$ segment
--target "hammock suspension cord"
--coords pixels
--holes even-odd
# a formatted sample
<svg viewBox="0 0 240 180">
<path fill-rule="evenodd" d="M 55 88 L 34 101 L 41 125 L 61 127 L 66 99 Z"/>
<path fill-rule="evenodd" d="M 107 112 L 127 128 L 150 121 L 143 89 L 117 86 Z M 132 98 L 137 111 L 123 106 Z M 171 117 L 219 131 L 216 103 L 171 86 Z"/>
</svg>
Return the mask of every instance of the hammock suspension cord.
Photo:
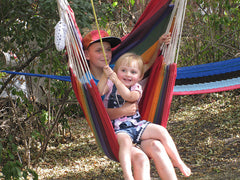
<svg viewBox="0 0 240 180">
<path fill-rule="evenodd" d="M 58 0 L 58 6 L 60 14 L 60 18 L 63 18 L 68 28 L 68 30 L 66 40 L 66 47 L 68 55 L 69 63 L 69 67 L 71 67 L 79 81 L 84 84 L 88 82 L 92 77 L 91 73 L 86 73 L 91 71 L 90 70 L 83 50 L 83 47 L 80 36 L 77 30 L 75 21 L 73 11 L 70 10 L 70 7 L 67 1 L 67 0 L 60 1 Z"/>
<path fill-rule="evenodd" d="M 166 32 L 171 32 L 171 42 L 167 47 L 164 43 L 161 48 L 164 59 L 166 64 L 177 63 L 178 56 L 181 38 L 182 31 L 185 14 L 186 4 L 187 6 L 187 0 L 176 0 L 174 3 L 174 7 Z"/>
</svg>

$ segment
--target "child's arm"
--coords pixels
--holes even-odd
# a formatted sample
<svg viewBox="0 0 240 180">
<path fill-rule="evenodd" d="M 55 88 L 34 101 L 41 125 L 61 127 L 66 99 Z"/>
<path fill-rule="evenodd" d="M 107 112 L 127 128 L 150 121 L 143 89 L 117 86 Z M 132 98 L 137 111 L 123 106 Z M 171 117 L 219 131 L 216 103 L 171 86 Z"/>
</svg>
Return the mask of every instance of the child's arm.
<svg viewBox="0 0 240 180">
<path fill-rule="evenodd" d="M 103 70 L 104 73 L 102 75 L 97 85 L 98 89 L 99 92 L 101 96 L 105 95 L 109 90 L 109 89 L 107 85 L 108 78 L 112 73 L 113 72 L 109 66 L 106 66 L 105 66 Z M 109 67 L 109 70 L 108 68 Z"/>
<path fill-rule="evenodd" d="M 122 107 L 116 108 L 108 108 L 106 109 L 110 119 L 112 120 L 115 119 L 125 116 L 131 116 L 135 114 L 136 114 L 136 112 L 138 108 L 137 102 L 131 103 L 133 102 L 129 103 L 131 102 L 125 102 Z"/>
<path fill-rule="evenodd" d="M 115 72 L 113 72 L 110 77 L 110 80 L 115 84 L 119 94 L 121 95 L 124 100 L 129 102 L 133 102 L 137 101 L 140 97 L 141 95 L 139 91 L 130 91 L 118 78 Z"/>
</svg>

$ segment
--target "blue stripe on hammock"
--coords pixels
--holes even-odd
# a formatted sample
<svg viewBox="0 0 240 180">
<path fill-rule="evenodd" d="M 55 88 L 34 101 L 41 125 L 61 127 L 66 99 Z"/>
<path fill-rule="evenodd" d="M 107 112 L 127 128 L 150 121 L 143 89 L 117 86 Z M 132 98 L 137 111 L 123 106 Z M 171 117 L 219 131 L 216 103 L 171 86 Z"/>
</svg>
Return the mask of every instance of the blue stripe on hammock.
<svg viewBox="0 0 240 180">
<path fill-rule="evenodd" d="M 240 58 L 236 58 L 234 59 L 226 60 L 224 61 L 216 62 L 205 64 L 191 66 L 185 67 L 181 67 L 177 68 L 177 79 L 194 78 L 207 76 L 226 73 L 240 70 Z"/>
<path fill-rule="evenodd" d="M 178 85 L 174 86 L 174 92 L 179 92 L 196 91 L 210 89 L 216 89 L 231 86 L 235 86 L 240 84 L 240 77 L 236 78 L 225 80 L 218 81 L 206 83 L 193 84 L 189 85 Z"/>
</svg>

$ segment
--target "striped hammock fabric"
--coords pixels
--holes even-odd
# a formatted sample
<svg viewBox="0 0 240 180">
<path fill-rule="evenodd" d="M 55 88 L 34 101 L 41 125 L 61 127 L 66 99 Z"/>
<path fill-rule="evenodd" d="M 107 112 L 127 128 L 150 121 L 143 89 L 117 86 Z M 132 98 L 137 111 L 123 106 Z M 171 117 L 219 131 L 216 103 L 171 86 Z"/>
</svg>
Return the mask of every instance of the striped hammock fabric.
<svg viewBox="0 0 240 180">
<path fill-rule="evenodd" d="M 122 38 L 122 43 L 114 50 L 112 64 L 116 61 L 121 54 L 131 51 L 142 56 L 142 58 L 146 64 L 156 50 L 159 37 L 166 32 L 171 32 L 174 42 L 166 49 L 163 48 L 162 55 L 159 55 L 152 67 L 139 107 L 142 118 L 155 123 L 160 124 L 165 127 L 167 126 L 168 117 L 173 94 L 173 88 L 175 83 L 177 68 L 176 62 L 178 53 L 178 47 L 180 43 L 182 26 L 184 17 L 184 12 L 187 1 L 175 1 L 175 5 L 169 5 L 171 1 L 163 1 L 151 0 L 137 23 L 130 34 L 127 36 Z"/>
<path fill-rule="evenodd" d="M 157 49 L 156 49 L 159 37 L 166 32 L 171 32 L 173 41 L 171 43 L 168 47 L 163 46 L 159 55 L 151 69 L 148 76 L 147 85 L 144 91 L 144 97 L 140 106 L 142 117 L 148 120 L 160 124 L 166 127 L 172 97 L 173 93 L 173 89 L 176 77 L 176 62 L 184 14 L 184 10 L 187 2 L 184 0 L 175 1 L 175 5 L 170 5 L 171 0 L 151 0 L 137 23 L 131 32 L 127 36 L 122 38 L 122 43 L 114 50 L 112 63 L 114 63 L 119 56 L 126 52 L 130 51 L 140 55 L 143 57 L 144 63 L 147 63 Z M 119 148 L 115 133 L 113 129 L 112 124 L 104 107 L 102 101 L 95 83 L 90 72 L 82 47 L 81 41 L 82 37 L 76 23 L 73 11 L 66 0 L 58 0 L 58 7 L 61 20 L 66 23 L 67 28 L 66 43 L 66 49 L 68 54 L 70 75 L 73 89 L 90 127 L 94 134 L 99 146 L 110 159 L 118 161 L 118 152 Z"/>
<path fill-rule="evenodd" d="M 218 92 L 236 89 L 240 88 L 240 58 L 234 58 L 236 59 L 231 59 L 223 61 L 205 64 L 178 68 L 177 71 L 178 76 L 177 77 L 174 89 L 174 95 L 187 95 L 198 94 Z"/>
</svg>

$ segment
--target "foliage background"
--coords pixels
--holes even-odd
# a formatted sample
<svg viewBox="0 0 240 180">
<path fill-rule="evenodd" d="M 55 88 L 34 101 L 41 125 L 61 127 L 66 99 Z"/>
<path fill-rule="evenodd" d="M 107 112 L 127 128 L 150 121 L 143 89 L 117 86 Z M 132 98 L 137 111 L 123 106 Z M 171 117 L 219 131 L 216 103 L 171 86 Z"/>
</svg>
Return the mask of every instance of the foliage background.
<svg viewBox="0 0 240 180">
<path fill-rule="evenodd" d="M 0 166 L 5 177 L 18 177 L 30 175 L 37 178 L 36 166 L 47 161 L 49 149 L 53 146 L 61 147 L 61 143 L 71 142 L 73 130 L 69 119 L 82 117 L 82 112 L 77 103 L 70 83 L 61 81 L 32 77 L 26 77 L 19 81 L 25 81 L 27 86 L 27 93 L 13 86 L 14 81 L 20 78 L 0 72 L 0 94 L 5 91 L 9 96 L 0 99 L 0 138 Z M 56 2 L 51 0 L 0 0 L 0 7 L 0 64 L 1 70 L 20 71 L 41 74 L 69 75 L 66 58 L 64 52 L 57 52 L 54 46 L 54 28 L 59 19 Z M 187 66 L 231 59 L 240 56 L 240 43 L 239 39 L 240 27 L 240 0 L 234 0 L 229 1 L 223 0 L 210 1 L 205 0 L 188 1 L 179 57 L 178 66 Z M 177 140 L 180 132 L 173 127 L 182 124 L 182 132 L 190 133 L 194 129 L 196 133 L 200 129 L 208 138 L 208 154 L 202 155 L 187 155 L 192 158 L 189 163 L 195 161 L 195 168 L 205 165 L 209 166 L 207 159 L 215 159 L 218 148 L 212 145 L 224 138 L 222 134 L 227 135 L 226 139 L 232 138 L 233 148 L 239 156 L 239 149 L 234 145 L 239 145 L 239 108 L 233 110 L 239 103 L 239 90 L 227 93 L 219 93 L 208 95 L 174 97 L 172 107 L 175 118 L 169 120 L 169 129 L 174 129 L 170 132 L 177 138 L 176 142 L 182 150 L 186 143 L 190 143 L 188 150 L 192 149 L 195 141 L 202 143 L 198 134 L 191 134 L 194 138 L 192 142 L 185 138 Z M 111 34 L 120 37 L 128 33 L 134 25 L 149 1 L 131 0 L 127 1 L 109 0 L 94 1 L 100 26 Z M 78 25 L 83 35 L 91 29 L 95 28 L 90 1 L 78 0 L 71 0 L 70 4 L 75 14 Z M 216 135 L 212 136 L 210 130 L 204 130 L 204 125 L 198 126 L 205 116 L 200 115 L 194 120 L 187 116 L 181 114 L 181 112 L 198 114 L 196 109 L 191 109 L 197 101 L 202 102 L 198 106 L 200 114 L 206 112 L 210 115 L 205 114 L 207 124 L 217 124 L 217 129 L 223 129 L 223 131 L 217 131 Z M 219 102 L 216 116 L 210 117 L 213 106 L 212 102 L 202 103 L 204 98 Z M 17 58 L 12 57 L 8 64 L 2 52 L 13 52 Z M 177 115 L 178 113 L 185 118 L 184 124 Z M 196 147 L 196 154 L 203 150 Z M 114 164 L 117 168 L 116 172 L 121 172 L 118 165 Z M 221 167 L 214 170 L 216 172 L 221 172 Z M 97 151 L 98 155 L 103 158 L 101 152 Z M 204 104 L 211 107 L 206 110 Z M 221 159 L 226 155 L 224 150 Z M 231 160 L 235 162 L 234 154 Z M 187 123 L 196 123 L 191 126 Z M 10 94 L 16 95 L 14 99 Z M 227 108 L 224 112 L 219 110 Z M 189 108 L 181 108 L 185 106 Z"/>
</svg>

